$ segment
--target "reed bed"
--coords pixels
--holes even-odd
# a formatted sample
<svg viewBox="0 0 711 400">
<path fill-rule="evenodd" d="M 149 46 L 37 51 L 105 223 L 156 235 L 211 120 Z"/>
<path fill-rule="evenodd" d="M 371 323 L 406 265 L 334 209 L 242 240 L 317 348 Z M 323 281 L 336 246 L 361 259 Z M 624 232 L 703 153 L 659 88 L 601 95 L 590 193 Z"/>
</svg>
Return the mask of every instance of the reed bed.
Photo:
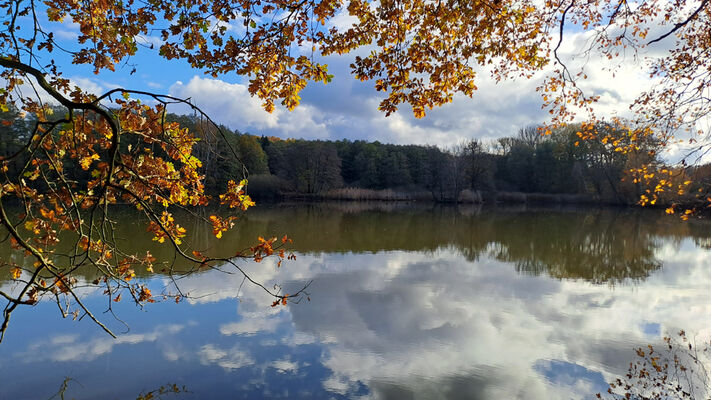
<svg viewBox="0 0 711 400">
<path fill-rule="evenodd" d="M 390 189 L 377 190 L 348 187 L 344 188 L 335 189 L 320 193 L 317 196 L 322 199 L 331 200 L 371 201 L 431 201 L 432 197 L 431 193 L 423 191 L 419 192 L 403 192 Z"/>
</svg>

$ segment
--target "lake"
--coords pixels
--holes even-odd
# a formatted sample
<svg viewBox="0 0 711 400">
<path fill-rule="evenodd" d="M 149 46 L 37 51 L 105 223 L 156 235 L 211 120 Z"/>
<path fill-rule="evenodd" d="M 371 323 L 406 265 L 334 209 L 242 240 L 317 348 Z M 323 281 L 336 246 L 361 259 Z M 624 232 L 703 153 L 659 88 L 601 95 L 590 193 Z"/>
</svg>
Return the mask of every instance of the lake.
<svg viewBox="0 0 711 400">
<path fill-rule="evenodd" d="M 209 398 L 546 399 L 591 398 L 607 389 L 607 382 L 626 372 L 636 347 L 661 343 L 664 336 L 684 329 L 696 338 L 711 338 L 711 231 L 706 221 L 683 222 L 658 210 L 554 208 L 494 208 L 393 204 L 336 203 L 315 205 L 287 204 L 254 207 L 239 221 L 237 229 L 216 241 L 206 225 L 188 226 L 196 247 L 227 255 L 252 244 L 258 236 L 292 236 L 295 259 L 277 268 L 275 259 L 242 264 L 251 276 L 269 286 L 280 283 L 287 294 L 309 283 L 310 301 L 271 308 L 272 298 L 253 285 L 243 284 L 241 275 L 207 271 L 180 280 L 180 288 L 191 295 L 190 301 L 154 303 L 140 309 L 127 300 L 114 304 L 115 317 L 105 311 L 107 298 L 99 292 L 82 290 L 86 302 L 119 337 L 113 340 L 88 319 L 62 319 L 55 304 L 46 302 L 16 311 L 0 351 L 0 399 L 49 399 L 66 384 L 65 398 L 131 399 L 165 385 L 176 385 L 181 392 L 160 398 L 191 399 Z M 124 214 L 119 232 L 128 245 L 143 246 L 151 239 L 131 213 Z M 170 286 L 170 279 L 161 275 L 142 275 L 156 294 Z M 168 248 L 149 242 L 150 251 L 160 258 L 171 258 Z M 1 287 L 12 290 L 8 271 L 0 269 Z M 20 260 L 21 256 L 4 249 L 0 256 Z"/>
</svg>

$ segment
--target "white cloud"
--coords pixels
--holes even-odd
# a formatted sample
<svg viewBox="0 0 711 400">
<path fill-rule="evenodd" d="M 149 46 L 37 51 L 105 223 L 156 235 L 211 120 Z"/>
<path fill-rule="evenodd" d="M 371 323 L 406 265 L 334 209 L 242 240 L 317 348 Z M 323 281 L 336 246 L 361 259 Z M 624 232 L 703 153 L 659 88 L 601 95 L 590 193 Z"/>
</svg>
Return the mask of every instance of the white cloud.
<svg viewBox="0 0 711 400">
<path fill-rule="evenodd" d="M 136 43 L 139 45 L 155 49 L 159 48 L 166 42 L 159 37 L 148 35 L 136 35 Z"/>
<path fill-rule="evenodd" d="M 46 26 L 44 26 L 45 32 L 52 32 L 56 39 L 64 40 L 74 42 L 76 41 L 81 33 L 80 30 L 80 26 L 70 18 L 66 18 L 60 22 L 49 22 L 45 12 L 44 10 L 36 10 L 40 13 L 45 15 L 41 19 L 48 21 Z"/>
<path fill-rule="evenodd" d="M 429 111 L 424 119 L 415 119 L 408 105 L 402 106 L 398 112 L 388 117 L 376 110 L 383 96 L 375 91 L 372 82 L 358 82 L 350 74 L 350 65 L 353 55 L 324 57 L 321 61 L 329 63 L 329 72 L 335 75 L 333 82 L 327 85 L 311 83 L 302 93 L 302 104 L 292 112 L 279 107 L 271 114 L 263 111 L 259 100 L 249 96 L 245 85 L 227 83 L 222 80 L 193 77 L 188 84 L 178 82 L 170 88 L 171 94 L 181 97 L 189 97 L 218 121 L 243 131 L 247 130 L 253 133 L 297 138 L 338 140 L 343 138 L 358 139 L 405 144 L 433 144 L 448 147 L 470 138 L 489 139 L 512 135 L 522 126 L 544 122 L 548 117 L 547 111 L 541 109 L 542 102 L 536 87 L 541 84 L 544 73 L 537 73 L 533 79 L 511 80 L 497 83 L 491 78 L 489 69 L 480 69 L 478 76 L 478 89 L 472 98 L 456 95 L 454 102 Z M 601 115 L 630 116 L 628 106 L 640 91 L 651 83 L 642 63 L 624 62 L 615 72 L 605 71 L 607 61 L 600 59 L 590 59 L 585 66 L 589 78 L 580 85 L 589 95 L 600 95 L 602 100 L 595 106 Z M 566 39 L 561 50 L 562 57 L 573 65 L 580 65 L 580 60 L 571 59 L 589 34 L 572 32 Z"/>
<path fill-rule="evenodd" d="M 250 315 L 242 315 L 242 320 L 238 322 L 226 324 L 220 326 L 220 333 L 223 335 L 235 335 L 252 336 L 259 333 L 273 332 L 275 329 L 278 322 L 277 318 L 270 318 L 270 316 L 265 313 L 250 313 Z"/>
<path fill-rule="evenodd" d="M 237 345 L 229 349 L 222 349 L 212 344 L 208 344 L 201 347 L 200 351 L 198 353 L 201 363 L 205 365 L 211 364 L 215 364 L 225 369 L 229 370 L 242 368 L 254 364 L 254 360 L 247 352 L 242 350 Z"/>
<path fill-rule="evenodd" d="M 342 32 L 353 26 L 354 24 L 358 22 L 358 18 L 351 16 L 347 9 L 340 9 L 333 18 L 329 19 L 328 22 L 329 26 L 336 28 Z"/>
<path fill-rule="evenodd" d="M 158 326 L 151 332 L 121 335 L 114 339 L 105 335 L 88 341 L 84 340 L 78 335 L 64 335 L 52 338 L 46 341 L 37 342 L 29 345 L 27 351 L 20 354 L 24 362 L 30 362 L 47 359 L 57 362 L 78 361 L 91 361 L 102 355 L 112 352 L 114 348 L 119 345 L 149 342 L 155 342 L 159 339 L 163 339 L 170 335 L 174 335 L 183 330 L 183 325 L 174 324 Z"/>
<path fill-rule="evenodd" d="M 282 359 L 280 360 L 276 360 L 269 365 L 276 370 L 281 373 L 295 373 L 299 370 L 298 363 L 291 361 L 288 359 Z"/>
<path fill-rule="evenodd" d="M 96 79 L 92 78 L 88 78 L 76 76 L 72 76 L 70 79 L 70 83 L 77 86 L 81 88 L 84 92 L 96 95 L 100 95 L 111 89 L 119 87 L 117 85 L 113 84 Z"/>
<path fill-rule="evenodd" d="M 239 84 L 231 84 L 218 80 L 195 76 L 187 83 L 178 81 L 169 88 L 169 93 L 174 96 L 189 99 L 213 118 L 218 121 L 233 126 L 238 124 L 242 126 L 275 127 L 278 121 L 275 114 L 270 114 L 262 110 L 260 101 L 250 96 L 246 86 Z"/>
<path fill-rule="evenodd" d="M 301 137 L 313 139 L 328 137 L 328 132 L 318 110 L 308 105 L 304 105 L 291 112 L 287 111 L 282 107 L 278 107 L 271 113 L 264 111 L 260 100 L 249 95 L 247 86 L 240 84 L 232 84 L 219 80 L 195 76 L 186 84 L 179 81 L 170 87 L 169 91 L 171 95 L 182 98 L 188 98 L 216 121 L 237 129 L 257 134 L 265 132 L 281 132 L 283 136 Z"/>
</svg>

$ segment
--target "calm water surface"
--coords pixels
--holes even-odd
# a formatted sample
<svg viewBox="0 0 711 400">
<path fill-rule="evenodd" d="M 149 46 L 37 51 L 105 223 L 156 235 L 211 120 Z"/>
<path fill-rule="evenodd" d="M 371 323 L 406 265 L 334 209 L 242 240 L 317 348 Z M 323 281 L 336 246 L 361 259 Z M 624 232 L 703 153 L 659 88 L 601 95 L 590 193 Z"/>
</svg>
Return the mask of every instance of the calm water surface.
<svg viewBox="0 0 711 400">
<path fill-rule="evenodd" d="M 311 280 L 311 301 L 271 309 L 271 299 L 253 285 L 240 288 L 241 276 L 209 271 L 181 280 L 181 289 L 193 296 L 192 301 L 156 303 L 141 310 L 126 301 L 116 304 L 116 313 L 126 324 L 102 312 L 107 300 L 100 293 L 84 292 L 85 299 L 113 330 L 122 333 L 114 340 L 87 320 L 62 319 L 55 305 L 48 303 L 16 311 L 4 342 L 0 346 L 0 399 L 46 399 L 57 393 L 65 378 L 70 378 L 65 398 L 129 399 L 168 383 L 186 387 L 189 392 L 165 397 L 180 399 L 216 398 L 545 399 L 590 398 L 607 388 L 605 382 L 625 372 L 636 347 L 659 343 L 664 335 L 682 328 L 698 336 L 711 337 L 711 269 L 709 225 L 703 222 L 685 223 L 650 210 L 508 209 L 338 204 L 313 206 L 289 205 L 256 208 L 240 221 L 239 229 L 219 241 L 209 239 L 209 227 L 193 225 L 194 247 L 229 254 L 252 243 L 257 236 L 291 234 L 297 259 L 277 268 L 275 259 L 245 266 L 253 277 L 268 284 L 281 283 L 287 293 Z M 129 213 L 121 230 L 127 244 L 151 241 Z M 161 291 L 170 281 L 159 275 L 148 280 L 155 293 Z M 7 271 L 0 269 L 0 287 L 12 290 Z M 152 247 L 153 254 L 170 258 L 167 248 Z M 0 256 L 20 259 L 6 250 Z"/>
</svg>

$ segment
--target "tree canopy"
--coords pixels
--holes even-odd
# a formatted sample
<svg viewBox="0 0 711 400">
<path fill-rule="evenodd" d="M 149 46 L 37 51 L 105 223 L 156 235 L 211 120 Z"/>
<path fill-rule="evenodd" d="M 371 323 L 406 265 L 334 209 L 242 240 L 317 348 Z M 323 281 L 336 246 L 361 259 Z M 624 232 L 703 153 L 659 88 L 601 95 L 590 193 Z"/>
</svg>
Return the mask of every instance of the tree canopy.
<svg viewBox="0 0 711 400">
<path fill-rule="evenodd" d="M 711 5 L 708 0 L 589 1 L 549 0 L 542 2 L 507 0 L 378 0 L 147 0 L 54 1 L 10 0 L 0 2 L 3 11 L 0 46 L 2 124 L 18 132 L 25 142 L 0 154 L 0 219 L 13 246 L 26 252 L 33 265 L 7 264 L 22 289 L 1 294 L 7 301 L 1 330 L 3 334 L 15 307 L 36 303 L 41 296 L 74 298 L 78 311 L 94 317 L 74 292 L 73 270 L 89 264 L 103 274 L 94 284 L 103 285 L 111 298 L 126 290 L 139 305 L 154 300 L 148 288 L 130 281 L 135 268 L 153 269 L 151 254 L 124 254 L 112 236 L 112 203 L 128 204 L 144 212 L 155 241 L 170 243 L 181 259 L 193 265 L 182 272 L 226 263 L 239 268 L 233 258 L 211 256 L 181 243 L 188 233 L 169 208 L 182 207 L 190 211 L 214 202 L 232 211 L 205 216 L 217 237 L 235 224 L 234 210 L 245 210 L 254 203 L 245 193 L 245 175 L 226 182 L 223 194 L 211 199 L 205 192 L 204 158 L 241 157 L 235 149 L 241 145 L 250 162 L 265 168 L 259 152 L 249 152 L 246 143 L 229 143 L 219 127 L 188 100 L 131 88 L 116 88 L 95 96 L 74 85 L 66 76 L 67 63 L 90 65 L 96 73 L 127 64 L 150 35 L 160 43 L 144 47 L 168 60 L 181 60 L 211 76 L 235 73 L 249 79 L 249 93 L 261 99 L 269 112 L 279 103 L 291 110 L 300 103 L 299 92 L 310 82 L 329 82 L 332 78 L 322 60 L 328 55 L 352 53 L 352 73 L 356 79 L 373 82 L 375 89 L 385 94 L 378 108 L 388 115 L 407 104 L 418 118 L 434 107 L 453 101 L 454 95 L 474 96 L 480 74 L 490 74 L 496 80 L 547 75 L 540 87 L 543 105 L 551 111 L 553 125 L 564 124 L 579 114 L 590 121 L 576 133 L 581 139 L 609 137 L 598 131 L 594 109 L 597 96 L 581 89 L 580 82 L 586 79 L 585 65 L 565 65 L 558 53 L 569 31 L 584 30 L 587 42 L 579 54 L 607 57 L 613 70 L 627 57 L 657 42 L 675 40 L 671 50 L 647 54 L 650 74 L 656 82 L 631 105 L 637 117 L 615 131 L 626 137 L 611 141 L 618 153 L 639 152 L 649 136 L 665 144 L 679 130 L 701 131 L 699 123 L 709 121 L 711 74 Z M 203 120 L 200 129 L 190 131 L 166 119 L 168 106 L 178 103 L 190 105 Z M 273 254 L 285 257 L 276 244 L 289 241 L 260 238 L 254 247 L 236 256 L 258 260 Z M 69 46 L 58 41 L 48 24 L 63 21 L 75 22 L 82 34 Z M 659 182 L 653 165 L 637 168 L 635 179 Z M 295 178 L 309 190 L 326 184 L 306 174 Z M 274 290 L 275 306 L 295 296 Z M 351 17 L 349 24 L 334 23 L 341 16 Z M 335 155 L 324 147 L 323 161 Z M 9 212 L 13 202 L 21 211 Z M 386 160 L 394 166 L 403 160 Z M 658 193 L 649 191 L 649 202 Z M 179 272 L 169 265 L 170 274 Z"/>
</svg>

